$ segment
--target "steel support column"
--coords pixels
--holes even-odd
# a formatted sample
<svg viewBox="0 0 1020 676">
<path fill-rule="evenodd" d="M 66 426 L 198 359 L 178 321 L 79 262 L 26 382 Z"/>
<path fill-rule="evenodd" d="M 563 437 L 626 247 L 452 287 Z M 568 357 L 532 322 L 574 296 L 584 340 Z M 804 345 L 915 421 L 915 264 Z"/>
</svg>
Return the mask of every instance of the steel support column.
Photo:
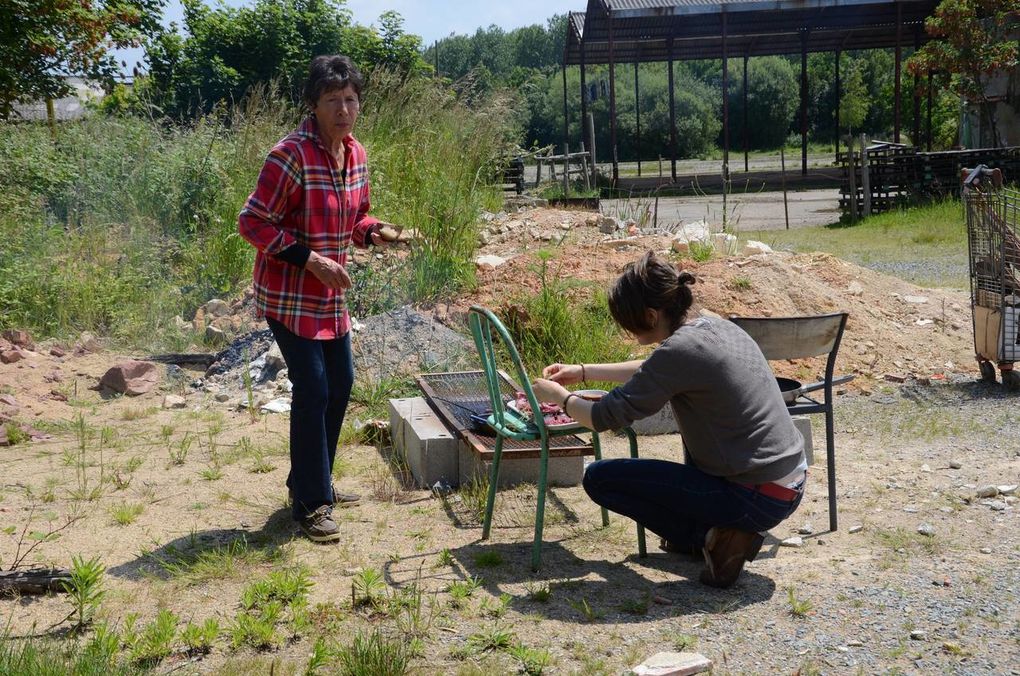
<svg viewBox="0 0 1020 676">
<path fill-rule="evenodd" d="M 637 173 L 640 178 L 641 174 L 641 137 L 640 114 L 639 79 L 638 68 L 639 64 L 635 60 L 634 67 L 634 80 L 635 102 L 636 126 L 636 143 L 637 165 Z"/>
<path fill-rule="evenodd" d="M 610 141 L 612 165 L 613 187 L 616 188 L 619 178 L 619 169 L 617 147 L 616 107 L 615 84 L 615 68 L 612 12 L 610 9 L 607 13 L 608 37 L 609 75 L 610 121 Z"/>
<path fill-rule="evenodd" d="M 588 96 L 586 78 L 585 49 L 583 36 L 579 42 L 580 64 L 581 115 L 580 122 L 582 139 L 585 140 L 585 149 L 592 153 L 594 146 L 591 139 L 587 137 Z M 592 163 L 595 164 L 596 158 L 592 154 Z"/>
<path fill-rule="evenodd" d="M 901 129 L 901 78 L 902 42 L 902 4 L 897 1 L 896 26 L 895 65 L 894 100 L 894 143 L 900 143 Z"/>
<path fill-rule="evenodd" d="M 566 49 L 564 52 L 564 59 L 562 71 L 563 99 L 564 130 L 563 143 L 569 143 L 569 124 L 568 103 L 567 78 Z"/>
<path fill-rule="evenodd" d="M 835 84 L 835 123 L 834 146 L 834 152 L 838 159 L 840 140 L 840 117 L 841 95 L 840 65 L 841 57 L 841 50 L 835 52 L 834 76 Z"/>
<path fill-rule="evenodd" d="M 748 127 L 748 106 L 747 102 L 748 80 L 748 64 L 749 58 L 746 52 L 743 58 L 742 106 L 743 112 L 742 128 L 744 161 L 745 174 L 749 171 L 749 165 L 748 156 L 749 150 Z"/>
<path fill-rule="evenodd" d="M 920 82 L 920 76 L 916 73 L 913 78 L 913 122 L 911 144 L 915 147 L 920 147 L 921 143 L 920 138 L 920 131 L 921 123 L 920 119 L 921 113 Z M 915 26 L 914 37 L 914 55 L 920 48 L 921 35 L 920 34 L 921 26 Z"/>
<path fill-rule="evenodd" d="M 933 84 L 931 71 L 929 71 L 927 75 L 927 89 L 926 132 L 926 145 L 928 153 L 932 151 L 933 138 L 932 121 L 932 99 L 933 95 L 932 90 Z"/>
<path fill-rule="evenodd" d="M 676 126 L 675 91 L 674 82 L 673 39 L 671 36 L 668 41 L 668 84 L 669 106 L 670 134 L 671 180 L 675 183 L 677 176 L 677 149 Z"/>
<path fill-rule="evenodd" d="M 722 64 L 723 134 L 723 181 L 727 180 L 728 176 L 729 134 L 728 78 L 728 54 L 727 25 L 727 15 L 725 9 L 725 5 L 721 9 Z"/>
<path fill-rule="evenodd" d="M 802 175 L 807 175 L 807 135 L 808 131 L 807 112 L 808 83 L 807 74 L 807 52 L 808 32 L 805 28 L 800 34 L 801 42 L 801 64 L 800 87 L 800 114 L 802 143 L 801 150 L 802 165 L 801 170 Z"/>
</svg>

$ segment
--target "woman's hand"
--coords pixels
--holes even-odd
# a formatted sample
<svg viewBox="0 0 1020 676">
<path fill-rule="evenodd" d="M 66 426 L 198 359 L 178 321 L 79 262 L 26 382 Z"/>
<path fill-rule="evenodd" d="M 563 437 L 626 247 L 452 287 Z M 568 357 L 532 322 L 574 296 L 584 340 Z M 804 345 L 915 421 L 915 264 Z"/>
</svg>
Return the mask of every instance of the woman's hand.
<svg viewBox="0 0 1020 676">
<path fill-rule="evenodd" d="M 351 288 L 352 284 L 351 278 L 343 266 L 331 259 L 322 256 L 313 251 L 306 262 L 305 269 L 312 273 L 321 282 L 329 288 L 339 291 Z"/>
<path fill-rule="evenodd" d="M 561 405 L 569 392 L 560 384 L 551 380 L 538 378 L 532 382 L 532 388 L 535 395 L 541 402 Z"/>
<path fill-rule="evenodd" d="M 543 377 L 562 385 L 578 383 L 582 381 L 582 375 L 583 371 L 580 365 L 570 365 L 555 363 L 543 368 Z"/>
</svg>

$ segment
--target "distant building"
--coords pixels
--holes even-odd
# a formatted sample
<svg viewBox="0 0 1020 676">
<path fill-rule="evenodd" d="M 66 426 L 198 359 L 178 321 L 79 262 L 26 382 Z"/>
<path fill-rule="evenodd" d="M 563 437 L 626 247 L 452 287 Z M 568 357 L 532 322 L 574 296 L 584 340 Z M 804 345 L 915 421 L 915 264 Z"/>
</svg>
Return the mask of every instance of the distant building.
<svg viewBox="0 0 1020 676">
<path fill-rule="evenodd" d="M 72 90 L 66 97 L 54 100 L 55 115 L 58 121 L 76 120 L 82 118 L 87 112 L 86 102 L 101 100 L 105 95 L 103 88 L 80 77 L 67 77 L 66 81 Z M 28 103 L 14 103 L 14 111 L 13 120 L 43 121 L 47 120 L 47 112 L 45 100 Z M 123 82 L 130 85 L 130 79 Z"/>
<path fill-rule="evenodd" d="M 1020 146 L 1020 67 L 1014 67 L 1009 71 L 1000 73 L 989 81 L 984 93 L 991 103 L 994 123 L 994 136 L 987 117 L 980 114 L 979 106 L 970 103 L 966 105 L 961 128 L 961 145 L 968 148 Z"/>
</svg>

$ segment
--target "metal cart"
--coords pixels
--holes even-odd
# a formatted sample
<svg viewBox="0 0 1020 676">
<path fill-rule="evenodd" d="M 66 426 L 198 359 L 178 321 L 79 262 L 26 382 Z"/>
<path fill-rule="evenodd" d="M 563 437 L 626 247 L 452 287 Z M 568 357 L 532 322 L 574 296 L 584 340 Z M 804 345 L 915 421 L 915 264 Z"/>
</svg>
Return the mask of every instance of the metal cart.
<svg viewBox="0 0 1020 676">
<path fill-rule="evenodd" d="M 982 379 L 991 382 L 996 380 L 995 366 L 999 367 L 1003 384 L 1012 390 L 1020 389 L 1020 372 L 1013 370 L 1014 361 L 1020 360 L 1020 336 L 1017 331 L 1020 314 L 1020 203 L 1020 192 L 1004 188 L 1002 171 L 981 165 L 974 169 L 964 169 L 962 195 L 966 212 L 975 350 Z"/>
</svg>

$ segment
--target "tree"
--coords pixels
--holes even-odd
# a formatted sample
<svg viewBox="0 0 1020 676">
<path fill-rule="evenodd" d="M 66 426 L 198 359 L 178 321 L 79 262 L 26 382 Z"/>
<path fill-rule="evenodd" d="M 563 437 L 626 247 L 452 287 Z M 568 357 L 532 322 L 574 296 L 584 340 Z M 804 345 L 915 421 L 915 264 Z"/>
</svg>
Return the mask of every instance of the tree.
<svg viewBox="0 0 1020 676">
<path fill-rule="evenodd" d="M 69 91 L 66 77 L 77 76 L 111 82 L 118 66 L 110 48 L 136 46 L 159 30 L 159 19 L 165 0 L 0 0 L 0 68 L 0 119 L 7 119 L 12 115 L 14 102 L 61 97 Z"/>
<path fill-rule="evenodd" d="M 982 126 L 992 132 L 986 141 L 997 148 L 1001 143 L 996 130 L 995 107 L 987 94 L 989 81 L 1000 73 L 1018 66 L 1017 33 L 1020 29 L 1020 11 L 1015 0 L 943 0 L 925 23 L 927 33 L 936 39 L 926 44 L 907 61 L 907 69 L 912 75 L 923 76 L 935 72 L 947 72 L 951 74 L 950 87 L 958 94 L 976 105 L 982 118 Z"/>
<path fill-rule="evenodd" d="M 787 136 L 790 123 L 797 108 L 798 94 L 798 78 L 789 62 L 777 56 L 758 57 L 748 60 L 748 90 L 747 94 L 749 146 L 753 148 L 776 148 L 783 144 Z M 731 139 L 737 138 L 743 114 L 743 99 L 740 82 L 741 73 L 739 67 L 733 76 L 729 90 Z"/>
<path fill-rule="evenodd" d="M 860 128 L 868 115 L 871 104 L 869 93 L 864 81 L 863 71 L 860 62 L 853 62 L 843 80 L 842 86 L 843 90 L 838 122 L 841 129 L 845 129 L 847 134 L 852 137 L 854 128 Z"/>
<path fill-rule="evenodd" d="M 353 24 L 351 15 L 340 0 L 257 0 L 250 6 L 235 8 L 222 5 L 212 9 L 200 0 L 183 0 L 186 36 L 173 28 L 155 39 L 149 51 L 150 79 L 143 88 L 151 101 L 166 115 L 183 117 L 207 111 L 218 101 L 239 101 L 253 85 L 276 81 L 298 101 L 310 59 L 319 54 L 341 53 L 348 55 L 367 74 L 377 65 L 406 73 L 423 73 L 429 68 L 420 56 L 420 38 L 403 32 L 401 16 L 393 12 L 385 12 L 379 17 L 380 29 Z"/>
</svg>

